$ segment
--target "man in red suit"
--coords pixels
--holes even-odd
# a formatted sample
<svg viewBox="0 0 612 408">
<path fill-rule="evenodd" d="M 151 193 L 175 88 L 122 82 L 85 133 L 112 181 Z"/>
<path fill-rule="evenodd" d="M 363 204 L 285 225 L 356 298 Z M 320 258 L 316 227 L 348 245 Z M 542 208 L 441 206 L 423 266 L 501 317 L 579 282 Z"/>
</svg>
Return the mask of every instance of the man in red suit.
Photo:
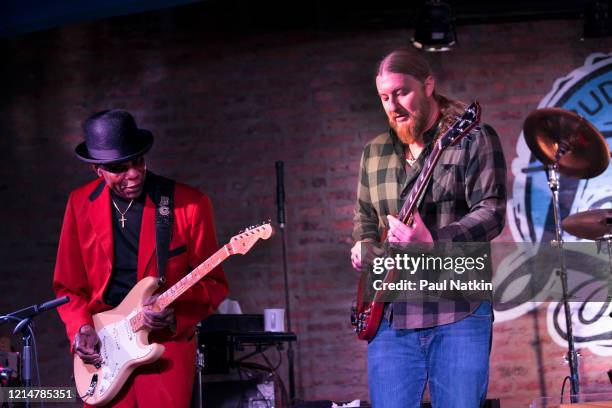
<svg viewBox="0 0 612 408">
<path fill-rule="evenodd" d="M 156 204 L 153 199 L 160 183 L 165 180 L 146 170 L 144 155 L 153 145 L 153 134 L 137 127 L 133 117 L 127 111 L 109 110 L 92 115 L 84 124 L 85 141 L 75 148 L 77 158 L 92 165 L 98 178 L 74 190 L 69 197 L 62 228 L 53 282 L 53 287 L 57 296 L 69 296 L 71 301 L 57 310 L 65 324 L 72 350 L 87 364 L 101 363 L 99 339 L 93 326 L 92 315 L 116 307 L 138 281 L 148 276 L 158 277 L 156 253 Z M 137 368 L 110 405 L 122 407 L 189 407 L 195 370 L 195 325 L 213 312 L 227 293 L 227 283 L 221 267 L 216 267 L 202 280 L 177 299 L 172 306 L 162 310 L 145 307 L 144 324 L 151 332 L 148 340 L 165 345 L 165 352 L 157 362 Z M 207 196 L 183 184 L 174 183 L 172 228 L 165 274 L 166 281 L 159 291 L 169 288 L 218 249 L 215 233 L 211 202 Z M 152 305 L 155 295 L 144 303 Z"/>
</svg>

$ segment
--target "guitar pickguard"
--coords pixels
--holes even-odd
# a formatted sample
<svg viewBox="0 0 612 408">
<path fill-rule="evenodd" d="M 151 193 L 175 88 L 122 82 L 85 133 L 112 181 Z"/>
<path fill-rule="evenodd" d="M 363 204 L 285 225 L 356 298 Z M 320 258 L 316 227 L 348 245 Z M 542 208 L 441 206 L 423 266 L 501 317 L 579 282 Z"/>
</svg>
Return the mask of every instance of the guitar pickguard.
<svg viewBox="0 0 612 408">
<path fill-rule="evenodd" d="M 98 391 L 100 395 L 104 395 L 120 371 L 131 361 L 142 358 L 148 355 L 151 351 L 150 347 L 143 347 L 138 344 L 137 339 L 137 335 L 133 331 L 129 323 L 129 319 L 135 315 L 135 311 L 120 321 L 108 325 L 103 328 L 97 333 L 100 339 L 100 352 L 103 361 L 100 370 Z"/>
</svg>

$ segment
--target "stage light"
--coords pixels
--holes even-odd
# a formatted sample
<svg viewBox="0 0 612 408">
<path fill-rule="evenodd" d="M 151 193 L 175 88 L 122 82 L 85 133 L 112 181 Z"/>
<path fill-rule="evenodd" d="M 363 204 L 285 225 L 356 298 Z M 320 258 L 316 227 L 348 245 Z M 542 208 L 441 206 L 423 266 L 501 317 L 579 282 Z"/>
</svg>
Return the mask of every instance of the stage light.
<svg viewBox="0 0 612 408">
<path fill-rule="evenodd" d="M 416 48 L 431 52 L 449 51 L 456 42 L 456 34 L 454 20 L 450 6 L 446 3 L 439 0 L 426 1 L 418 15 L 415 27 L 414 36 L 411 41 Z"/>
<path fill-rule="evenodd" d="M 584 32 L 584 38 L 598 38 L 612 36 L 612 0 L 590 0 L 584 3 L 584 13 L 583 18 L 584 24 L 583 28 Z"/>
</svg>

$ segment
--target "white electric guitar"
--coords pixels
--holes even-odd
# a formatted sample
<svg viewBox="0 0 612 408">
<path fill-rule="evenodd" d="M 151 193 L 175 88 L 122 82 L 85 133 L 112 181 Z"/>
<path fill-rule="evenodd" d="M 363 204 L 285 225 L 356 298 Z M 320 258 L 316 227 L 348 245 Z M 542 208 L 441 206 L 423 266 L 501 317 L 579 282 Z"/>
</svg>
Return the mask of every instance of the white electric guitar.
<svg viewBox="0 0 612 408">
<path fill-rule="evenodd" d="M 100 353 L 103 361 L 99 367 L 85 363 L 75 353 L 74 360 L 74 376 L 78 393 L 85 403 L 96 406 L 109 403 L 118 393 L 134 369 L 139 366 L 153 362 L 160 358 L 164 351 L 164 346 L 156 343 L 149 344 L 148 339 L 149 330 L 143 327 L 143 301 L 158 289 L 158 278 L 146 277 L 138 282 L 121 303 L 114 309 L 92 316 L 95 329 L 100 339 Z M 270 223 L 251 228 L 231 238 L 230 242 L 222 247 L 209 258 L 158 297 L 152 306 L 154 310 L 162 310 L 231 255 L 247 253 L 259 239 L 268 239 L 273 231 Z"/>
</svg>

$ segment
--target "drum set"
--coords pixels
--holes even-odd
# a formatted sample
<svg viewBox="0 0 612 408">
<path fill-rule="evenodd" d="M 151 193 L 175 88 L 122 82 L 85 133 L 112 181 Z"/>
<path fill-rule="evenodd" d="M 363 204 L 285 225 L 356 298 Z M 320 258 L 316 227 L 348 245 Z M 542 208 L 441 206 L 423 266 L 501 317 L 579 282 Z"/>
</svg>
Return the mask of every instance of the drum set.
<svg viewBox="0 0 612 408">
<path fill-rule="evenodd" d="M 551 190 L 555 232 L 555 238 L 552 242 L 559 251 L 559 273 L 562 289 L 562 299 L 565 317 L 568 347 L 568 356 L 572 401 L 579 393 L 578 361 L 573 338 L 571 313 L 569 305 L 567 270 L 562 236 L 564 230 L 579 238 L 597 241 L 599 245 L 606 243 L 612 273 L 612 209 L 592 209 L 567 216 L 561 221 L 559 193 L 560 185 L 560 175 L 578 179 L 588 179 L 598 176 L 607 169 L 610 159 L 610 151 L 602 134 L 589 122 L 574 112 L 558 108 L 545 108 L 535 110 L 529 114 L 524 123 L 523 130 L 525 140 L 531 152 L 543 165 L 522 170 L 528 172 L 546 170 L 548 185 Z M 610 300 L 610 291 L 607 298 Z"/>
</svg>

